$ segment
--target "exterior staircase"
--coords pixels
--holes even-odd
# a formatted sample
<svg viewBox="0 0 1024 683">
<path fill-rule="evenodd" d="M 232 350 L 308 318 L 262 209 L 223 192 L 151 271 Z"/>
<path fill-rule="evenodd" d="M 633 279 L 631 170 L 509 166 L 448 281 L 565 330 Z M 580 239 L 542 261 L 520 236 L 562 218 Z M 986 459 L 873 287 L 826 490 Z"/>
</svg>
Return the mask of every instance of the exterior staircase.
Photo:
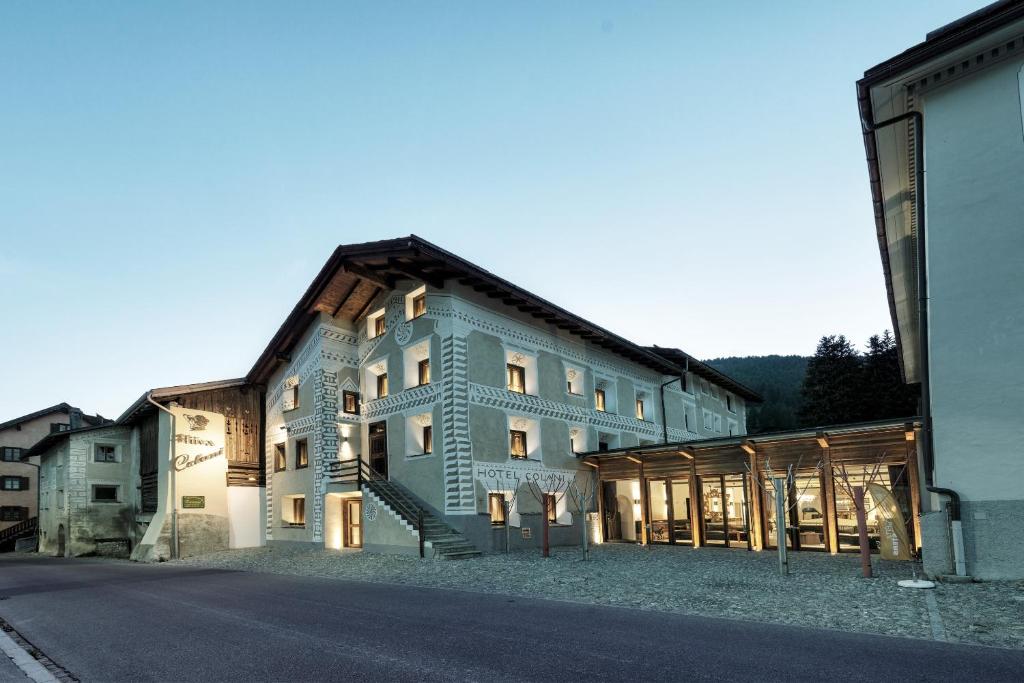
<svg viewBox="0 0 1024 683">
<path fill-rule="evenodd" d="M 17 539 L 26 538 L 35 535 L 38 525 L 38 517 L 32 517 L 0 531 L 0 552 L 14 550 Z"/>
<path fill-rule="evenodd" d="M 411 532 L 420 538 L 420 557 L 426 557 L 428 549 L 434 557 L 444 559 L 461 559 L 479 556 L 480 552 L 458 531 L 429 511 L 416 496 L 400 485 L 377 473 L 362 460 L 356 460 L 330 462 L 326 473 L 329 482 L 351 484 L 368 491 L 378 498 Z"/>
<path fill-rule="evenodd" d="M 392 511 L 415 530 L 422 533 L 424 547 L 432 550 L 434 556 L 443 559 L 462 559 L 480 556 L 481 552 L 474 547 L 463 535 L 423 507 L 416 497 L 403 487 L 378 475 L 364 478 L 363 484 L 389 506 Z"/>
</svg>

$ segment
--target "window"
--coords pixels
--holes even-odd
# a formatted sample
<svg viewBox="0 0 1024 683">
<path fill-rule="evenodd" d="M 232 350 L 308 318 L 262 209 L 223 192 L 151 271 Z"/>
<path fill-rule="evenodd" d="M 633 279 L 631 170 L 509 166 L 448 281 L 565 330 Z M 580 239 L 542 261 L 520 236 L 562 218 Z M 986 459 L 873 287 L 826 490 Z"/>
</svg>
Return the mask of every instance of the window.
<svg viewBox="0 0 1024 683">
<path fill-rule="evenodd" d="M 308 447 L 306 439 L 302 439 L 295 442 L 296 449 L 295 454 L 295 469 L 306 468 L 308 465 Z"/>
<path fill-rule="evenodd" d="M 572 395 L 581 395 L 583 388 L 583 373 L 575 368 L 569 368 L 566 370 L 567 392 Z"/>
<path fill-rule="evenodd" d="M 357 392 L 347 391 L 343 391 L 342 394 L 343 398 L 342 400 L 343 412 L 347 414 L 359 414 L 359 401 Z"/>
<path fill-rule="evenodd" d="M 606 410 L 606 400 L 605 393 L 604 389 L 595 389 L 595 406 L 596 410 L 603 412 Z"/>
<path fill-rule="evenodd" d="M 636 399 L 636 418 L 639 420 L 644 420 L 644 403 L 643 399 Z"/>
<path fill-rule="evenodd" d="M 8 462 L 20 461 L 23 449 L 19 447 L 2 447 L 2 460 Z"/>
<path fill-rule="evenodd" d="M 609 444 L 605 441 L 599 441 L 598 446 L 598 451 L 601 452 L 607 452 L 609 449 Z"/>
<path fill-rule="evenodd" d="M 299 388 L 297 383 L 293 385 L 285 387 L 282 397 L 282 411 L 288 411 L 299 408 Z"/>
<path fill-rule="evenodd" d="M 50 423 L 50 433 L 57 433 L 67 431 L 71 429 L 70 425 L 66 423 Z"/>
<path fill-rule="evenodd" d="M 420 360 L 417 366 L 418 370 L 418 382 L 420 386 L 425 385 L 430 383 L 430 359 Z"/>
<path fill-rule="evenodd" d="M 714 415 L 714 431 L 720 433 L 722 432 L 722 419 L 720 415 Z"/>
<path fill-rule="evenodd" d="M 94 452 L 94 462 L 103 463 L 116 463 L 117 461 L 116 447 L 111 445 L 96 444 Z"/>
<path fill-rule="evenodd" d="M 686 431 L 690 431 L 690 427 L 689 412 L 684 410 L 684 426 L 686 430 Z"/>
<path fill-rule="evenodd" d="M 557 524 L 557 512 L 556 499 L 554 495 L 548 494 L 545 497 L 545 502 L 547 517 L 548 524 Z"/>
<path fill-rule="evenodd" d="M 703 413 L 703 425 L 704 429 L 709 430 L 713 430 L 713 416 L 710 411 L 704 410 Z"/>
<path fill-rule="evenodd" d="M 388 376 L 386 372 L 381 374 L 376 377 L 377 394 L 377 398 L 385 398 L 388 394 Z"/>
<path fill-rule="evenodd" d="M 709 385 L 707 381 L 702 379 L 701 382 L 701 391 L 704 395 L 709 393 Z"/>
<path fill-rule="evenodd" d="M 305 524 L 305 496 L 285 496 L 282 501 L 282 521 L 285 527 L 303 527 Z"/>
<path fill-rule="evenodd" d="M 374 336 L 378 337 L 382 335 L 386 332 L 386 320 L 384 316 L 380 316 L 374 320 Z"/>
<path fill-rule="evenodd" d="M 513 458 L 523 459 L 527 459 L 527 435 L 525 431 L 514 430 L 510 430 L 510 453 Z"/>
<path fill-rule="evenodd" d="M 417 318 L 425 314 L 426 310 L 426 297 L 425 293 L 421 293 L 412 298 L 412 317 Z"/>
<path fill-rule="evenodd" d="M 507 366 L 507 390 L 525 395 L 526 391 L 525 367 L 509 363 Z"/>
<path fill-rule="evenodd" d="M 432 426 L 423 426 L 423 440 L 424 454 L 428 454 L 432 453 Z"/>
<path fill-rule="evenodd" d="M 119 498 L 118 494 L 119 487 L 115 485 L 92 485 L 92 502 L 118 502 Z"/>
<path fill-rule="evenodd" d="M 367 335 L 368 339 L 376 338 L 382 335 L 386 332 L 386 328 L 385 309 L 382 308 L 377 311 L 367 316 Z"/>
<path fill-rule="evenodd" d="M 731 412 L 735 412 L 733 401 L 733 396 L 727 392 L 726 397 L 726 402 L 727 410 Z"/>
<path fill-rule="evenodd" d="M 0 490 L 7 491 L 23 491 L 29 489 L 29 477 L 9 476 L 5 476 L 0 478 Z"/>
<path fill-rule="evenodd" d="M 28 518 L 28 508 L 11 506 L 0 507 L 0 521 L 11 522 L 23 521 Z"/>
<path fill-rule="evenodd" d="M 504 493 L 490 493 L 488 497 L 488 507 L 492 525 L 497 526 L 504 526 L 506 521 L 505 506 L 506 502 Z"/>
<path fill-rule="evenodd" d="M 286 469 L 286 446 L 283 442 L 275 445 L 274 471 L 282 471 Z"/>
</svg>

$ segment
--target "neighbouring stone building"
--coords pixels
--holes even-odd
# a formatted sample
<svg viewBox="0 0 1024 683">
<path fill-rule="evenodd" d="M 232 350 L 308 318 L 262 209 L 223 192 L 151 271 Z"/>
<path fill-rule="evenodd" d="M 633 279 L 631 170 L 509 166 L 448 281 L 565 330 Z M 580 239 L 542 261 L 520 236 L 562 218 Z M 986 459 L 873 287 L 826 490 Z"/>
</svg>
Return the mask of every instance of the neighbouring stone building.
<svg viewBox="0 0 1024 683">
<path fill-rule="evenodd" d="M 37 482 L 39 460 L 35 458 L 22 459 L 24 454 L 43 437 L 55 432 L 100 424 L 105 421 L 101 416 L 86 415 L 81 410 L 66 403 L 62 403 L 0 423 L 0 547 L 4 546 L 8 535 L 11 542 L 20 532 L 17 527 L 30 535 L 32 522 L 37 516 L 38 489 Z"/>
<path fill-rule="evenodd" d="M 154 389 L 142 395 L 115 423 L 53 432 L 23 454 L 41 462 L 39 552 L 61 556 L 112 554 L 143 560 L 156 560 L 188 556 L 216 550 L 262 545 L 263 489 L 259 455 L 261 394 L 241 379 Z"/>
<path fill-rule="evenodd" d="M 593 499 L 581 503 L 564 492 L 574 481 L 581 492 L 595 489 L 590 468 L 581 465 L 575 453 L 746 433 L 746 403 L 761 400 L 755 393 L 678 350 L 640 347 L 415 236 L 337 248 L 248 374 L 250 385 L 265 387 L 266 542 L 295 542 L 418 553 L 453 556 L 513 546 L 536 546 L 546 515 L 553 544 L 579 543 L 586 513 L 597 508 Z M 503 524 L 506 515 L 514 533 L 506 535 Z"/>
<path fill-rule="evenodd" d="M 1020 286 L 1024 257 L 1024 194 L 1020 180 L 1024 174 L 1024 2 L 1003 0 L 929 33 L 925 41 L 868 70 L 857 87 L 880 252 L 905 380 L 922 388 L 923 561 L 928 574 L 965 574 L 984 579 L 1024 579 L 1024 546 L 1015 534 L 1024 519 L 1024 459 L 1021 452 L 1020 404 L 1024 403 L 1024 366 L 1020 350 L 1024 334 L 1024 287 Z"/>
</svg>

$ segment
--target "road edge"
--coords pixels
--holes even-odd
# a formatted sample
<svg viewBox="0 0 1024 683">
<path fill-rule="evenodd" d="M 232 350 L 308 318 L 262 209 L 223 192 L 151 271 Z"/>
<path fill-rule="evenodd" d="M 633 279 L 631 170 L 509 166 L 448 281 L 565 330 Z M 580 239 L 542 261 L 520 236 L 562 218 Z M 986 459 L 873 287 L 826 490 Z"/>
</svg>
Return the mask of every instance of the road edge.
<svg viewBox="0 0 1024 683">
<path fill-rule="evenodd" d="M 40 660 L 33 656 L 24 645 L 32 646 L 7 622 L 0 618 L 0 651 L 6 656 L 30 679 L 36 683 L 60 683 L 60 680 L 77 680 L 65 672 L 61 667 L 44 656 L 43 658 L 66 675 L 59 679 Z"/>
</svg>

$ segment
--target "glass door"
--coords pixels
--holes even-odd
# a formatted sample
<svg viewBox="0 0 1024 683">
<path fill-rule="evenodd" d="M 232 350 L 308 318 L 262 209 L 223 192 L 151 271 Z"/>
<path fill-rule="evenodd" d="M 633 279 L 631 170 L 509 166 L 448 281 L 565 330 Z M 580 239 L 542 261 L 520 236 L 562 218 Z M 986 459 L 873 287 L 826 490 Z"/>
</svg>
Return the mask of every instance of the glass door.
<svg viewBox="0 0 1024 683">
<path fill-rule="evenodd" d="M 740 474 L 722 476 L 722 483 L 724 494 L 724 512 L 726 524 L 726 535 L 727 545 L 731 547 L 746 547 L 748 536 L 748 509 L 745 482 L 745 475 Z"/>
<path fill-rule="evenodd" d="M 668 488 L 666 480 L 648 480 L 648 494 L 650 509 L 650 527 L 651 533 L 650 542 L 657 543 L 670 543 Z"/>
<path fill-rule="evenodd" d="M 726 546 L 726 521 L 723 497 L 722 479 L 719 474 L 707 477 L 701 477 L 701 494 L 703 506 L 704 541 L 707 546 Z"/>
<path fill-rule="evenodd" d="M 691 500 L 689 484 L 689 479 L 675 479 L 670 482 L 672 498 L 671 531 L 674 542 L 678 544 L 684 543 L 693 545 L 693 532 L 691 516 Z"/>
</svg>

